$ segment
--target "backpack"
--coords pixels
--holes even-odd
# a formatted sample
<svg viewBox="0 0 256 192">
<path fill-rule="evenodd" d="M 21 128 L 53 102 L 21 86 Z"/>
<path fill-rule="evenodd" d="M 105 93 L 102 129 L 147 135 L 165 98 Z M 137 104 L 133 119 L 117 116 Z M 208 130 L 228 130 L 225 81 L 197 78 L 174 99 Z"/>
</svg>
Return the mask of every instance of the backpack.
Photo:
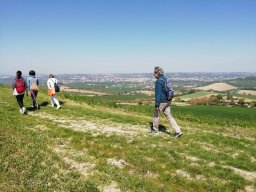
<svg viewBox="0 0 256 192">
<path fill-rule="evenodd" d="M 54 84 L 54 86 L 55 92 L 59 92 L 60 90 L 60 88 L 58 84 L 51 79 Z"/>
<path fill-rule="evenodd" d="M 31 84 L 31 90 L 36 91 L 40 90 L 39 89 L 39 88 L 36 82 L 34 80 Z"/>
<path fill-rule="evenodd" d="M 15 86 L 18 94 L 19 93 L 23 93 L 25 90 L 25 83 L 23 79 L 21 77 L 20 79 L 16 79 Z"/>
<path fill-rule="evenodd" d="M 174 92 L 171 80 L 167 78 L 167 81 L 165 81 L 162 79 L 159 80 L 164 81 L 165 85 L 166 94 L 167 96 L 167 100 L 170 101 L 172 100 L 174 96 Z"/>
</svg>

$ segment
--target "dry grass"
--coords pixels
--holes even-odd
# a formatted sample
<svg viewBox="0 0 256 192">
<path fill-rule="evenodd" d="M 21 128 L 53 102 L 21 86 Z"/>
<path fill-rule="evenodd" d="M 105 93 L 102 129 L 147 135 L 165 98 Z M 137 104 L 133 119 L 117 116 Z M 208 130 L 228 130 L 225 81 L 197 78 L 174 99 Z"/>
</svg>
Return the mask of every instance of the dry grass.
<svg viewBox="0 0 256 192">
<path fill-rule="evenodd" d="M 256 91 L 254 90 L 241 90 L 236 93 L 241 94 L 243 94 L 256 96 Z"/>
</svg>

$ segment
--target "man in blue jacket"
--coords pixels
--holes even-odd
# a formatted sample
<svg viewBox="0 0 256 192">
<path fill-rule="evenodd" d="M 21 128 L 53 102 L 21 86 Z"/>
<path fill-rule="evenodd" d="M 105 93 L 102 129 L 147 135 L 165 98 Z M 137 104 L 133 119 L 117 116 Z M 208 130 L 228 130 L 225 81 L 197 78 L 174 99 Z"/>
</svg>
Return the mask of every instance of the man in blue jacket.
<svg viewBox="0 0 256 192">
<path fill-rule="evenodd" d="M 154 72 L 154 77 L 157 79 L 155 83 L 155 108 L 153 122 L 153 127 L 151 131 L 153 133 L 157 133 L 159 130 L 159 123 L 160 111 L 162 111 L 170 124 L 173 128 L 175 130 L 174 137 L 180 137 L 182 134 L 180 128 L 175 120 L 172 116 L 170 112 L 170 109 L 171 101 L 168 101 L 167 96 L 166 88 L 165 87 L 165 83 L 167 80 L 165 76 L 164 77 L 164 72 L 162 68 L 158 67 L 155 67 Z"/>
</svg>

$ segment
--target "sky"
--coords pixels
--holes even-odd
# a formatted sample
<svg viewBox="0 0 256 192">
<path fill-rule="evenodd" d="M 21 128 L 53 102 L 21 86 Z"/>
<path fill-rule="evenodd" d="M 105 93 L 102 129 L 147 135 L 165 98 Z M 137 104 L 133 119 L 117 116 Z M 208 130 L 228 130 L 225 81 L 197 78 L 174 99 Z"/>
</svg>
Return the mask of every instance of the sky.
<svg viewBox="0 0 256 192">
<path fill-rule="evenodd" d="M 89 73 L 146 73 L 151 72 L 155 66 L 161 66 L 167 72 L 256 72 L 256 0 L 251 0 L 0 0 L 0 74 L 15 74 L 18 69 L 26 73 L 33 68 L 38 74 Z"/>
</svg>

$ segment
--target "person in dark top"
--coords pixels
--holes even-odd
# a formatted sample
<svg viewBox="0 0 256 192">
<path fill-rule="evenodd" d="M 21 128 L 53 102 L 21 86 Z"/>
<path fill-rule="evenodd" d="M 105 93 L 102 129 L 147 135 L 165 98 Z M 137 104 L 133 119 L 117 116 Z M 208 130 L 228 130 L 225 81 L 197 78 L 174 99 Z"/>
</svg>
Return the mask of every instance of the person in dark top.
<svg viewBox="0 0 256 192">
<path fill-rule="evenodd" d="M 160 112 L 162 111 L 164 114 L 166 118 L 175 131 L 174 136 L 175 137 L 179 137 L 184 133 L 182 133 L 180 128 L 175 120 L 172 116 L 170 111 L 171 105 L 171 101 L 168 101 L 167 96 L 166 88 L 165 87 L 165 83 L 167 80 L 165 76 L 164 77 L 164 72 L 162 68 L 158 67 L 155 67 L 154 72 L 154 77 L 157 79 L 155 83 L 155 106 L 153 122 L 153 126 L 150 132 L 154 133 L 158 133 L 159 131 L 159 122 Z"/>
</svg>

